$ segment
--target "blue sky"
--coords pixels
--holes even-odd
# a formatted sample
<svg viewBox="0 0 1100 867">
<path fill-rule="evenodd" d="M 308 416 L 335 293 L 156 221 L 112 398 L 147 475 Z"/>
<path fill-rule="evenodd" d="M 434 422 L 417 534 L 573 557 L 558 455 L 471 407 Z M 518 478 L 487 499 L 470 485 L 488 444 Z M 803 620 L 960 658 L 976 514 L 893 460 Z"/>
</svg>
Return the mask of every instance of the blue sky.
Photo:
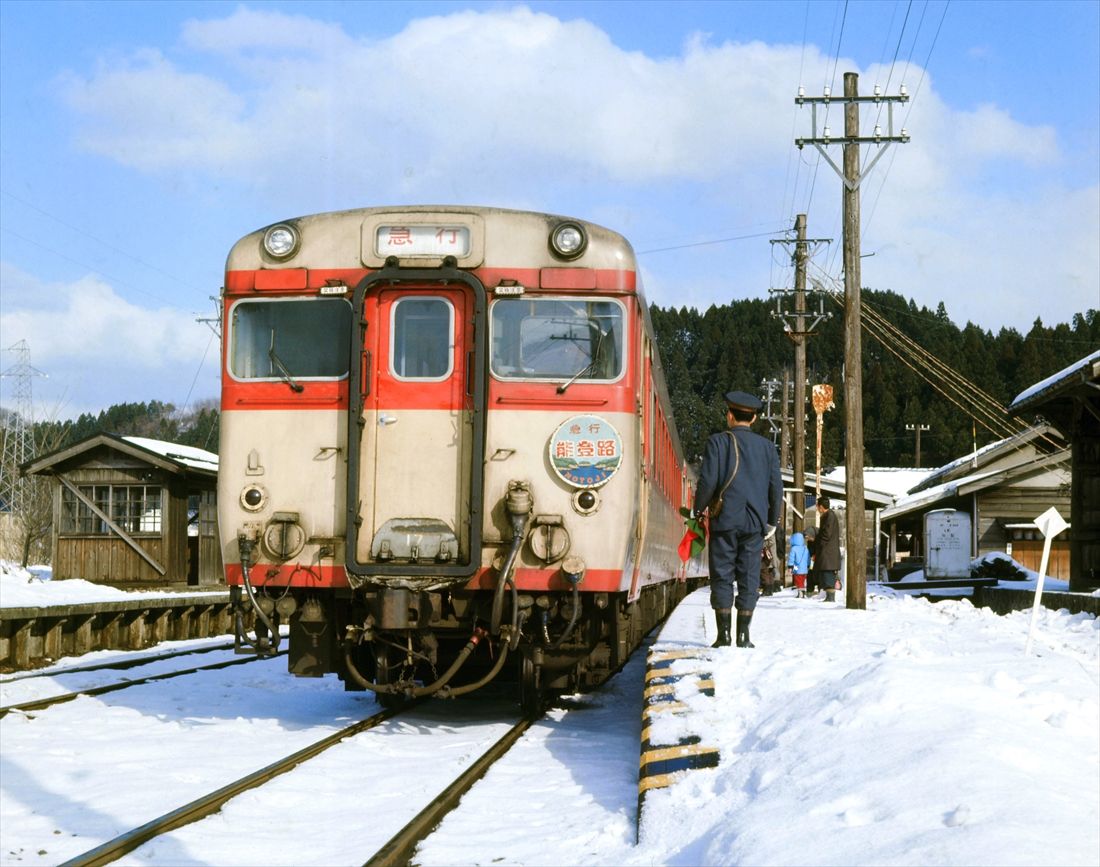
<svg viewBox="0 0 1100 867">
<path fill-rule="evenodd" d="M 0 2 L 0 350 L 26 339 L 34 366 L 49 375 L 34 382 L 37 413 L 65 418 L 123 401 L 164 400 L 182 407 L 218 395 L 217 345 L 208 326 L 228 249 L 240 236 L 276 220 L 333 209 L 398 203 L 465 203 L 527 208 L 592 219 L 626 234 L 639 253 L 647 295 L 655 304 L 706 307 L 791 286 L 792 272 L 779 244 L 798 213 L 807 213 L 810 236 L 836 239 L 816 254 L 810 272 L 826 284 L 840 279 L 840 180 L 811 147 L 799 152 L 793 138 L 810 134 L 810 111 L 794 105 L 796 91 L 841 93 L 844 72 L 859 72 L 861 92 L 906 86 L 913 99 L 894 115 L 913 140 L 888 149 L 862 185 L 863 281 L 933 308 L 942 300 L 952 321 L 1026 332 L 1036 317 L 1055 324 L 1100 304 L 1100 2 L 846 2 L 308 3 L 4 2 Z M 9 407 L 14 383 L 6 377 L 0 395 Z M 8 370 L 17 357 L 4 351 L 0 369 Z"/>
</svg>

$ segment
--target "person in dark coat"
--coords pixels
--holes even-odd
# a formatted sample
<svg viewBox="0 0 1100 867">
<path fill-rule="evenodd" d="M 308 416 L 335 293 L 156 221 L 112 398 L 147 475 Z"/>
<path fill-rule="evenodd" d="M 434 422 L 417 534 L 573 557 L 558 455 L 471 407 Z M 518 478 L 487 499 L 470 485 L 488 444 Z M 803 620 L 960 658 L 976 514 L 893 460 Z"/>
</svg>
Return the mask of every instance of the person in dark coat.
<svg viewBox="0 0 1100 867">
<path fill-rule="evenodd" d="M 835 602 L 835 591 L 838 586 L 838 576 L 841 565 L 840 534 L 839 520 L 832 510 L 830 500 L 826 495 L 817 500 L 818 522 L 818 531 L 816 535 L 814 569 L 818 582 L 826 591 L 825 602 Z"/>
<path fill-rule="evenodd" d="M 765 539 L 775 534 L 782 503 L 782 482 L 775 444 L 750 430 L 762 405 L 759 399 L 745 392 L 733 391 L 725 394 L 727 431 L 711 435 L 707 442 L 694 502 L 694 512 L 698 515 L 708 511 L 708 554 L 712 607 L 715 611 L 718 636 L 713 647 L 731 645 L 732 611 L 736 602 L 737 616 L 737 647 L 751 647 L 749 627 L 759 594 L 762 550 Z M 717 514 L 712 514 L 712 504 L 720 495 L 723 504 Z"/>
</svg>

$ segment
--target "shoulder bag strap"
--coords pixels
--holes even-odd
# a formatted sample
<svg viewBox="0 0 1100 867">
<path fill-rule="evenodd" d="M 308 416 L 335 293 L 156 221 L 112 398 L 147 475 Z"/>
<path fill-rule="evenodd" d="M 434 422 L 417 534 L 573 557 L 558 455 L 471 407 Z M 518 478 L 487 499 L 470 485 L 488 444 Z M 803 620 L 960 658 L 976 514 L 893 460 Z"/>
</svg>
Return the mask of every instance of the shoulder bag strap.
<svg viewBox="0 0 1100 867">
<path fill-rule="evenodd" d="M 740 461 L 740 454 L 739 445 L 736 436 L 730 431 L 725 431 L 732 438 L 735 459 L 733 469 L 729 478 L 724 484 L 718 497 L 720 499 L 724 499 L 726 491 L 733 481 L 739 469 Z"/>
</svg>

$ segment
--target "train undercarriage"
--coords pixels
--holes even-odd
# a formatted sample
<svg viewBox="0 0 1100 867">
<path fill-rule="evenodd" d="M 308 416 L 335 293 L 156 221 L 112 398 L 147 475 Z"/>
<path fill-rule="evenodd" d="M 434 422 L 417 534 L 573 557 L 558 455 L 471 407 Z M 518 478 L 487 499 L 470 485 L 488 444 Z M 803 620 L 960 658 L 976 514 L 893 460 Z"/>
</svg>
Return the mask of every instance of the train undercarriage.
<svg viewBox="0 0 1100 867">
<path fill-rule="evenodd" d="M 493 680 L 512 683 L 524 714 L 537 715 L 554 695 L 592 690 L 620 668 L 645 635 L 665 617 L 693 585 L 690 581 L 670 581 L 646 586 L 634 602 L 627 601 L 627 593 L 517 592 L 510 586 L 505 598 L 506 617 L 495 616 L 493 591 L 446 590 L 424 591 L 369 585 L 321 593 L 290 588 L 256 588 L 254 605 L 267 619 L 257 616 L 256 638 L 241 641 L 261 653 L 277 648 L 280 623 L 289 623 L 289 672 L 298 676 L 317 677 L 336 672 L 348 690 L 373 690 L 385 707 L 423 696 L 451 698 L 475 691 Z M 240 597 L 242 610 L 251 603 Z"/>
</svg>

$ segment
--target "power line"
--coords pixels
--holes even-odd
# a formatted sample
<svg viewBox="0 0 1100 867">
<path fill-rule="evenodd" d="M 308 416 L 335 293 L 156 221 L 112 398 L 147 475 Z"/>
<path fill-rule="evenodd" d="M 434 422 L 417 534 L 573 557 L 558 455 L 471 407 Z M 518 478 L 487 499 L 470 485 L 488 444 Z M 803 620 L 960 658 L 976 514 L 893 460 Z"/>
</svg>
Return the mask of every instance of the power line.
<svg viewBox="0 0 1100 867">
<path fill-rule="evenodd" d="M 763 237 L 769 237 L 778 233 L 775 231 L 764 232 L 724 238 L 661 248 L 655 248 L 647 250 L 637 251 L 636 255 L 644 255 L 652 253 L 664 252 L 718 244 L 741 240 L 751 239 Z"/>
<path fill-rule="evenodd" d="M 163 296 L 130 284 L 61 252 L 24 236 L 6 227 L 0 227 L 0 231 L 11 235 L 35 246 L 55 256 L 66 260 L 82 268 L 87 269 L 89 273 L 96 275 L 110 282 L 113 286 L 124 287 L 162 302 L 168 300 Z"/>
<path fill-rule="evenodd" d="M 5 190 L 0 190 L 1 194 L 35 211 L 81 235 L 121 255 L 142 266 L 158 273 L 176 282 L 180 285 L 193 290 L 194 288 L 176 276 L 127 252 L 84 230 Z"/>
</svg>

